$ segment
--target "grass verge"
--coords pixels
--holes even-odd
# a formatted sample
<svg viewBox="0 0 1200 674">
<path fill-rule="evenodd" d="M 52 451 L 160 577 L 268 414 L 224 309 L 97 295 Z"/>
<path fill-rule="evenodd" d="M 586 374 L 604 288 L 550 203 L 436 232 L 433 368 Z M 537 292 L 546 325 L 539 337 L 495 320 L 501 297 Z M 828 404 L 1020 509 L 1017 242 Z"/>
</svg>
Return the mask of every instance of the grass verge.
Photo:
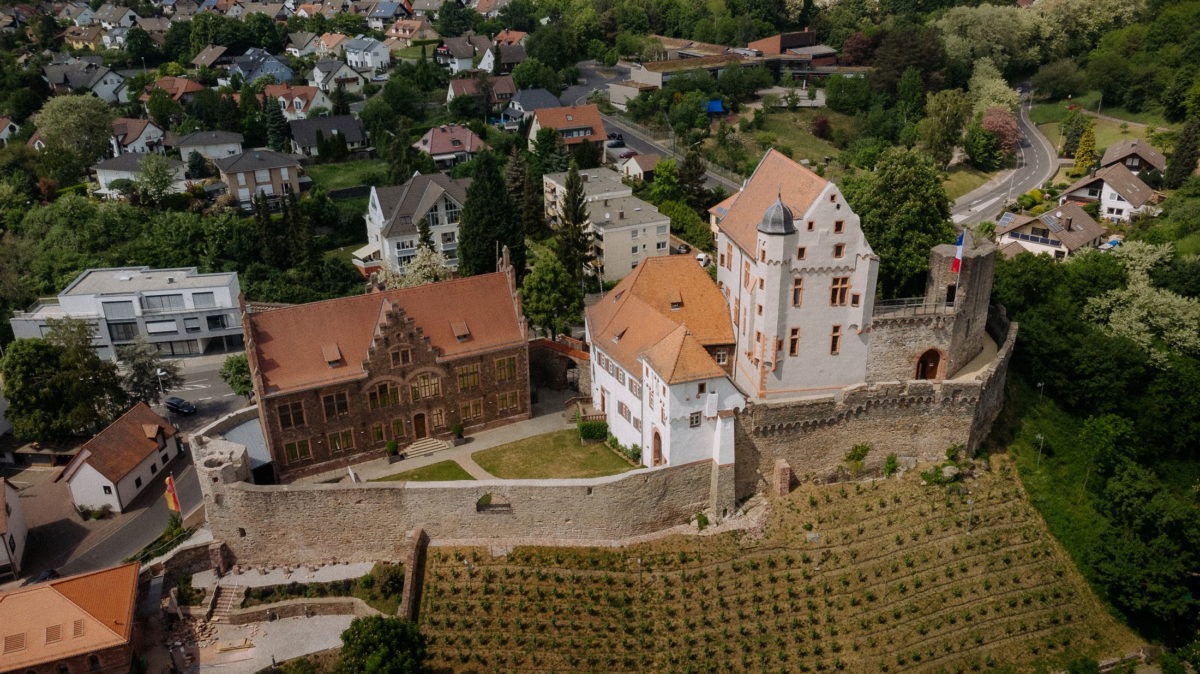
<svg viewBox="0 0 1200 674">
<path fill-rule="evenodd" d="M 964 165 L 960 165 L 949 170 L 943 183 L 949 198 L 953 201 L 979 187 L 995 176 L 995 172 L 989 173 Z"/>
<path fill-rule="evenodd" d="M 1036 123 L 1060 122 L 1067 114 L 1067 105 L 1074 104 L 1080 106 L 1089 111 L 1095 112 L 1100 103 L 1100 92 L 1092 91 L 1069 100 L 1048 101 L 1033 105 L 1029 116 Z M 1178 125 L 1167 122 L 1158 110 L 1144 110 L 1135 113 L 1120 106 L 1105 104 L 1100 109 L 1101 114 L 1135 123 L 1167 128 L 1178 128 Z"/>
<path fill-rule="evenodd" d="M 1123 140 L 1136 138 L 1147 139 L 1147 131 L 1146 127 L 1137 127 L 1131 126 L 1123 133 L 1118 122 L 1093 118 L 1096 139 L 1097 159 L 1101 156 L 1108 147 Z M 1062 146 L 1062 136 L 1059 130 L 1059 124 L 1056 122 L 1039 124 L 1039 128 L 1056 149 Z"/>
<path fill-rule="evenodd" d="M 315 184 L 327 190 L 337 189 L 372 183 L 373 179 L 381 175 L 386 176 L 387 162 L 381 159 L 367 159 L 333 164 L 314 164 L 305 167 L 305 172 L 311 177 Z"/>
<path fill-rule="evenodd" d="M 474 480 L 474 478 L 454 460 L 446 460 L 426 466 L 370 480 L 374 482 L 391 481 L 441 481 Z"/>
<path fill-rule="evenodd" d="M 585 444 L 580 441 L 578 433 L 574 428 L 541 435 L 474 453 L 471 458 L 488 472 L 501 479 L 540 479 L 597 477 L 616 474 L 632 470 L 632 466 L 601 443 Z"/>
</svg>

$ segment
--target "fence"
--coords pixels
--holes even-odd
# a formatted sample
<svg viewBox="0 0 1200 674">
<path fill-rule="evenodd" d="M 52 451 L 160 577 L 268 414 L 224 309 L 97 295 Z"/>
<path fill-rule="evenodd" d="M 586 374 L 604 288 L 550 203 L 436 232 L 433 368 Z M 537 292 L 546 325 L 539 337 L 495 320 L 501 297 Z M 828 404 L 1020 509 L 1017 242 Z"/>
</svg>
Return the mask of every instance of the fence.
<svg viewBox="0 0 1200 674">
<path fill-rule="evenodd" d="M 874 317 L 891 317 L 948 314 L 953 314 L 955 309 L 955 303 L 951 301 L 935 301 L 929 300 L 924 297 L 906 298 L 876 302 L 873 313 Z"/>
</svg>

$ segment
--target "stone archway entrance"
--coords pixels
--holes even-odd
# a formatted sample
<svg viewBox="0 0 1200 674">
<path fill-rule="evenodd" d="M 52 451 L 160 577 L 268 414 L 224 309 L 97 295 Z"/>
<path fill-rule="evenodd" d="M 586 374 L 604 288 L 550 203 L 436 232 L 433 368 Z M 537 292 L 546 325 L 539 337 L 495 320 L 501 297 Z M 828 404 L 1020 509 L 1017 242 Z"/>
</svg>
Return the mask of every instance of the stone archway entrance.
<svg viewBox="0 0 1200 674">
<path fill-rule="evenodd" d="M 419 413 L 413 416 L 413 431 L 414 439 L 420 439 L 426 437 L 427 435 L 426 415 L 423 413 Z"/>
<path fill-rule="evenodd" d="M 652 466 L 659 466 L 664 463 L 662 451 L 662 441 L 659 433 L 656 429 L 653 434 L 652 447 Z"/>
<path fill-rule="evenodd" d="M 915 376 L 915 379 L 921 380 L 928 379 L 936 379 L 940 378 L 940 369 L 942 357 L 940 352 L 936 349 L 929 349 L 918 359 Z"/>
</svg>

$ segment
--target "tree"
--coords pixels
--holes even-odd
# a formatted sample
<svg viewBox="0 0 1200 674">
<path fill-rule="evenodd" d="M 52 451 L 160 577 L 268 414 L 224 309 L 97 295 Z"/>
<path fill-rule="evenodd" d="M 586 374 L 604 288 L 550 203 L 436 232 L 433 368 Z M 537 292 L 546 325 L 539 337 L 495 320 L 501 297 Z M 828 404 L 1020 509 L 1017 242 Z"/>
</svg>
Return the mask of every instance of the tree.
<svg viewBox="0 0 1200 674">
<path fill-rule="evenodd" d="M 135 181 L 135 186 L 146 202 L 155 206 L 161 205 L 164 199 L 174 191 L 175 173 L 172 167 L 173 161 L 164 155 L 156 153 L 149 153 L 141 158 L 139 165 L 139 172 Z"/>
<path fill-rule="evenodd" d="M 963 128 L 970 114 L 971 104 L 966 94 L 960 90 L 945 90 L 927 95 L 926 116 L 919 125 L 921 142 L 934 160 L 942 167 L 947 166 L 962 135 Z"/>
<path fill-rule="evenodd" d="M 247 357 L 245 353 L 229 355 L 224 361 L 218 375 L 229 386 L 232 392 L 238 395 L 249 397 L 253 391 L 253 385 Z"/>
<path fill-rule="evenodd" d="M 385 151 L 384 157 L 388 165 L 388 178 L 391 184 L 403 184 L 412 178 L 415 173 L 431 173 L 435 170 L 431 156 L 415 148 L 402 135 L 393 135 L 389 141 L 384 145 Z"/>
<path fill-rule="evenodd" d="M 847 114 L 853 114 L 869 107 L 872 95 L 867 80 L 862 77 L 852 77 L 836 74 L 827 79 L 825 88 L 826 104 L 830 109 Z"/>
<path fill-rule="evenodd" d="M 192 150 L 187 157 L 187 177 L 194 179 L 206 178 L 209 172 L 208 165 L 204 157 L 194 150 Z"/>
<path fill-rule="evenodd" d="M 1181 187 L 1192 175 L 1200 158 L 1200 110 L 1193 113 L 1184 126 L 1176 142 L 1174 150 L 1170 156 L 1163 183 L 1166 188 L 1173 189 Z"/>
<path fill-rule="evenodd" d="M 288 141 L 290 137 L 290 128 L 280 106 L 273 100 L 268 100 L 265 105 L 265 115 L 267 128 L 268 148 L 280 152 L 288 151 Z"/>
<path fill-rule="evenodd" d="M 679 180 L 679 174 L 676 167 L 676 160 L 672 158 L 662 158 L 655 164 L 654 175 L 647 194 L 650 201 L 655 204 L 670 200 L 679 201 L 683 196 Z"/>
<path fill-rule="evenodd" d="M 396 617 L 378 615 L 355 618 L 341 636 L 342 644 L 337 670 L 350 674 L 420 674 L 424 672 L 427 649 L 425 640 L 414 624 Z"/>
<path fill-rule="evenodd" d="M 710 194 L 705 184 L 707 177 L 707 168 L 699 151 L 693 147 L 688 151 L 679 167 L 678 174 L 679 188 L 687 204 L 693 209 L 699 212 L 708 207 Z"/>
<path fill-rule="evenodd" d="M 331 112 L 333 116 L 350 114 L 350 100 L 343 84 L 338 83 L 334 90 L 330 95 Z M 448 6 L 457 3 L 447 3 Z"/>
<path fill-rule="evenodd" d="M 582 280 L 584 272 L 584 266 L 590 261 L 591 237 L 588 231 L 589 215 L 581 177 L 576 166 L 572 164 L 566 177 L 558 230 L 556 250 L 558 258 L 576 283 Z"/>
<path fill-rule="evenodd" d="M 838 60 L 844 65 L 851 66 L 858 66 L 869 65 L 872 60 L 875 47 L 874 41 L 860 31 L 855 31 L 846 38 L 842 45 L 841 55 Z"/>
<path fill-rule="evenodd" d="M 981 127 L 995 136 L 1001 151 L 1007 155 L 1014 155 L 1019 148 L 1021 134 L 1015 118 L 1012 112 L 1001 108 L 990 108 L 984 114 L 980 122 Z"/>
<path fill-rule="evenodd" d="M 518 233 L 520 221 L 512 216 L 512 210 L 499 168 L 499 161 L 491 151 L 482 151 L 474 161 L 474 177 L 468 189 L 460 220 L 458 253 L 459 257 L 458 272 L 465 276 L 495 272 L 500 245 L 509 245 L 515 267 L 518 259 L 517 252 L 511 250 L 515 246 L 520 248 L 520 263 L 524 264 L 523 232 Z"/>
<path fill-rule="evenodd" d="M 1015 111 L 1019 102 L 1019 96 L 1008 84 L 989 58 L 985 57 L 976 61 L 968 88 L 969 94 L 975 114 L 980 114 L 990 108 L 997 107 Z"/>
<path fill-rule="evenodd" d="M 147 60 L 154 61 L 158 58 L 157 48 L 148 32 L 138 26 L 129 27 L 126 37 L 125 50 L 133 63 L 143 62 Z"/>
<path fill-rule="evenodd" d="M 525 278 L 522 284 L 522 302 L 524 310 L 530 321 L 549 337 L 566 332 L 570 324 L 579 317 L 583 304 L 583 293 L 579 283 L 558 258 L 545 248 L 538 248 L 532 270 Z"/>
<path fill-rule="evenodd" d="M 95 327 L 81 319 L 48 319 L 49 331 L 44 339 L 18 339 L 7 348 L 0 370 L 4 383 L 3 393 L 9 404 L 6 416 L 13 426 L 14 435 L 20 439 L 48 441 L 60 440 L 81 432 L 92 431 L 111 421 L 119 410 L 124 409 L 127 398 L 114 364 L 100 359 L 91 345 Z"/>
<path fill-rule="evenodd" d="M 1081 176 L 1085 175 L 1096 165 L 1097 161 L 1094 124 L 1089 120 L 1079 140 L 1076 150 L 1072 175 Z"/>
<path fill-rule="evenodd" d="M 146 103 L 147 112 L 153 122 L 164 129 L 170 129 L 183 116 L 183 109 L 179 102 L 175 101 L 166 90 L 157 87 L 152 90 Z"/>
<path fill-rule="evenodd" d="M 46 153 L 69 159 L 73 168 L 80 172 L 88 165 L 107 155 L 110 147 L 112 111 L 105 102 L 92 95 L 64 95 L 51 98 L 32 119 L 46 145 Z"/>
<path fill-rule="evenodd" d="M 122 382 L 131 399 L 149 404 L 159 404 L 166 391 L 180 387 L 184 382 L 177 363 L 163 360 L 156 348 L 150 345 L 144 336 L 139 335 L 133 344 L 117 347 L 117 356 L 125 371 L 122 377 Z"/>
<path fill-rule="evenodd" d="M 1063 138 L 1062 155 L 1067 156 L 1074 156 L 1081 136 L 1090 122 L 1080 109 L 1076 108 L 1070 111 L 1059 126 Z"/>
<path fill-rule="evenodd" d="M 940 174 L 930 159 L 916 150 L 892 147 L 882 154 L 875 170 L 847 180 L 844 188 L 846 197 L 852 208 L 861 218 L 862 228 L 875 253 L 880 257 L 879 284 L 882 296 L 890 298 L 918 295 L 924 286 L 930 249 L 935 245 L 952 241 L 953 229 L 950 223 L 950 202 L 943 187 Z"/>
<path fill-rule="evenodd" d="M 570 162 L 569 152 L 557 130 L 552 128 L 540 128 L 535 137 L 533 151 L 534 158 L 532 164 L 537 170 L 540 176 L 549 173 L 555 173 L 567 170 Z"/>
<path fill-rule="evenodd" d="M 971 164 L 976 168 L 983 171 L 992 171 L 998 169 L 1003 161 L 1003 154 L 1000 149 L 996 136 L 982 127 L 977 121 L 969 126 L 963 143 L 964 149 Z"/>
<path fill-rule="evenodd" d="M 914 123 L 921 118 L 926 96 L 925 88 L 921 73 L 918 68 L 910 66 L 903 72 L 897 87 L 897 99 L 895 110 L 900 117 L 901 125 Z"/>
<path fill-rule="evenodd" d="M 453 2 L 446 2 L 438 11 L 434 24 L 437 31 L 442 37 L 458 37 L 473 29 L 481 17 L 475 10 L 468 6 Z"/>
<path fill-rule="evenodd" d="M 528 58 L 513 68 L 511 75 L 513 82 L 518 89 L 544 88 L 557 96 L 562 86 L 561 78 L 557 71 L 535 58 Z"/>
<path fill-rule="evenodd" d="M 1063 99 L 1083 93 L 1087 86 L 1087 79 L 1074 60 L 1065 58 L 1041 66 L 1031 80 L 1032 87 L 1035 91 L 1054 99 Z"/>
<path fill-rule="evenodd" d="M 522 221 L 526 237 L 538 241 L 546 238 L 549 234 L 549 228 L 545 217 L 543 188 L 541 176 L 535 172 L 532 165 L 527 165 L 521 200 Z"/>
<path fill-rule="evenodd" d="M 1040 42 L 1039 25 L 1036 13 L 1026 11 L 1014 5 L 1002 7 L 993 5 L 982 5 L 975 7 L 953 7 L 934 23 L 943 38 L 947 59 L 953 69 L 965 72 L 981 58 L 988 58 L 1001 71 L 1009 73 L 1031 67 L 1040 60 L 1037 46 Z"/>
</svg>

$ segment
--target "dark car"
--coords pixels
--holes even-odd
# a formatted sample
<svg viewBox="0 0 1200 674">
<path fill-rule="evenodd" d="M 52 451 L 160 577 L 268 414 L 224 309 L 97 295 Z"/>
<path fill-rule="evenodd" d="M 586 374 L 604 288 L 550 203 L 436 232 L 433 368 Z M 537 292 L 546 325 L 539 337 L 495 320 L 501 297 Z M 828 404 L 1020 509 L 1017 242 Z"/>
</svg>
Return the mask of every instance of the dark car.
<svg viewBox="0 0 1200 674">
<path fill-rule="evenodd" d="M 607 145 L 611 148 L 618 148 L 625 147 L 625 142 L 621 139 L 615 139 L 608 141 Z"/>
<path fill-rule="evenodd" d="M 638 155 L 639 153 L 636 151 L 627 151 L 619 155 L 619 158 L 624 159 L 630 158 Z"/>
<path fill-rule="evenodd" d="M 197 410 L 194 404 L 177 397 L 169 397 L 164 400 L 164 406 L 171 412 L 182 415 L 189 415 L 194 414 Z"/>
<path fill-rule="evenodd" d="M 609 140 L 623 140 L 623 134 L 616 132 L 611 132 L 606 135 Z"/>
<path fill-rule="evenodd" d="M 691 252 L 691 248 L 687 243 L 682 243 L 677 246 L 676 251 L 677 254 L 687 254 Z"/>
<path fill-rule="evenodd" d="M 22 587 L 41 583 L 60 578 L 60 574 L 55 569 L 48 569 L 28 578 L 22 583 Z"/>
</svg>

